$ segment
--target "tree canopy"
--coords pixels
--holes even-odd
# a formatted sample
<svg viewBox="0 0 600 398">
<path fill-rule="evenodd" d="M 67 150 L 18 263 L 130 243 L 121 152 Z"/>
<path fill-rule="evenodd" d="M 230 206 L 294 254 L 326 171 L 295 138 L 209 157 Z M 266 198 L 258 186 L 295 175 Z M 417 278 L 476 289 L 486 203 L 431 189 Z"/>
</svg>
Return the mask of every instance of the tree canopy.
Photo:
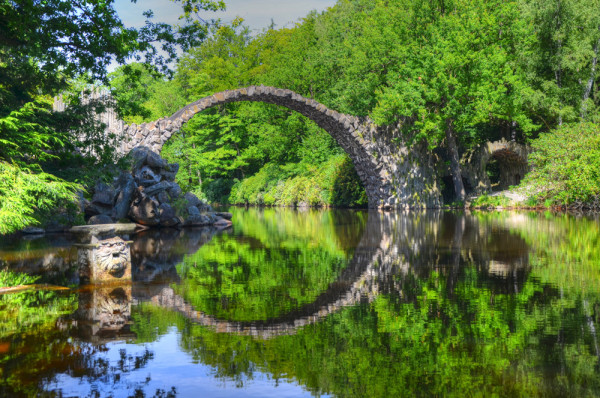
<svg viewBox="0 0 600 398">
<path fill-rule="evenodd" d="M 0 5 L 0 148 L 1 175 L 3 181 L 35 181 L 36 189 L 24 188 L 17 190 L 0 187 L 0 233 L 9 232 L 37 221 L 30 216 L 46 208 L 50 208 L 61 202 L 71 202 L 83 187 L 39 174 L 44 169 L 56 169 L 47 162 L 66 160 L 87 166 L 112 161 L 110 137 L 104 136 L 91 108 L 103 106 L 94 102 L 83 108 L 78 93 L 71 97 L 72 106 L 62 114 L 53 113 L 50 98 L 60 92 L 86 87 L 97 82 L 107 82 L 107 68 L 111 62 L 124 63 L 132 59 L 141 60 L 164 72 L 169 72 L 168 64 L 176 59 L 177 47 L 185 50 L 198 45 L 205 39 L 211 21 L 199 20 L 195 17 L 202 10 L 215 10 L 224 8 L 224 3 L 201 0 L 182 0 L 184 25 L 177 27 L 151 21 L 152 11 L 146 12 L 147 22 L 141 29 L 127 28 L 116 13 L 113 1 L 85 0 L 72 1 L 58 0 L 1 0 Z M 95 156 L 79 156 L 74 153 L 77 147 Z M 90 150 L 92 146 L 103 151 Z"/>
</svg>

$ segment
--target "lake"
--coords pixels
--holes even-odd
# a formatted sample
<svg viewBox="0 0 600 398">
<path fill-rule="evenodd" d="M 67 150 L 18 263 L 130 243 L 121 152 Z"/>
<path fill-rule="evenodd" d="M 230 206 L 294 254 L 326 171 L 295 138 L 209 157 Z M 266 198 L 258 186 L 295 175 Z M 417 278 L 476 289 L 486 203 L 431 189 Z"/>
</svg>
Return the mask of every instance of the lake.
<svg viewBox="0 0 600 398">
<path fill-rule="evenodd" d="M 37 283 L 47 283 L 68 289 L 43 288 L 0 295 L 0 396 L 183 397 L 287 397 L 310 396 L 369 397 L 420 396 L 600 396 L 600 222 L 597 216 L 523 212 L 397 212 L 232 208 L 234 227 L 221 232 L 215 229 L 151 230 L 131 236 L 132 282 L 118 285 L 80 286 L 74 261 L 76 250 L 70 237 L 59 235 L 27 240 L 4 239 L 0 244 L 0 268 L 41 275 Z"/>
</svg>

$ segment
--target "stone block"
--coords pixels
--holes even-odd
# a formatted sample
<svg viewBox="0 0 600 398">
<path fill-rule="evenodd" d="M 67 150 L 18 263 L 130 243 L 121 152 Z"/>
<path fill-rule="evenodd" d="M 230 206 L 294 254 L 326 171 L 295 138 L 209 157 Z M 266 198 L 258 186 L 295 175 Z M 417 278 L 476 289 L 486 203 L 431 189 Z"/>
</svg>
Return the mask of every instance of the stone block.
<svg viewBox="0 0 600 398">
<path fill-rule="evenodd" d="M 77 249 L 77 261 L 79 268 L 80 278 L 91 283 L 113 282 L 119 280 L 131 280 L 131 263 L 130 244 L 119 237 L 111 237 L 113 238 L 104 239 L 92 244 L 86 244 L 76 245 Z"/>
<path fill-rule="evenodd" d="M 180 187 L 177 183 L 173 182 L 172 182 L 170 186 L 167 190 L 167 192 L 172 199 L 177 199 L 181 195 L 182 191 Z"/>
<path fill-rule="evenodd" d="M 199 209 L 195 206 L 189 206 L 187 209 L 188 215 L 191 216 L 199 216 L 200 214 L 200 213 Z"/>
<path fill-rule="evenodd" d="M 166 191 L 170 186 L 171 184 L 167 181 L 162 181 L 158 183 L 148 187 L 144 189 L 144 194 L 150 196 L 155 196 L 162 192 Z"/>
</svg>

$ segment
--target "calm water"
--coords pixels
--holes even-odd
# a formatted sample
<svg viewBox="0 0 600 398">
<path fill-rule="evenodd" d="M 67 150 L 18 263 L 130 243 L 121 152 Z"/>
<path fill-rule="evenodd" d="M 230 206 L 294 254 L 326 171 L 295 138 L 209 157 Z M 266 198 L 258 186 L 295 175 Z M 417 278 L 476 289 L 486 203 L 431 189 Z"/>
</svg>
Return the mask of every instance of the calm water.
<svg viewBox="0 0 600 398">
<path fill-rule="evenodd" d="M 600 396 L 600 223 L 597 218 L 537 213 L 383 213 L 360 211 L 295 211 L 284 209 L 234 209 L 234 230 L 219 232 L 209 229 L 148 232 L 132 237 L 133 284 L 98 288 L 77 286 L 77 273 L 72 264 L 74 249 L 67 237 L 0 243 L 0 267 L 44 275 L 42 281 L 69 287 L 66 291 L 40 290 L 0 295 L 0 396 L 99 396 L 264 397 L 331 396 L 382 397 L 409 396 Z"/>
</svg>

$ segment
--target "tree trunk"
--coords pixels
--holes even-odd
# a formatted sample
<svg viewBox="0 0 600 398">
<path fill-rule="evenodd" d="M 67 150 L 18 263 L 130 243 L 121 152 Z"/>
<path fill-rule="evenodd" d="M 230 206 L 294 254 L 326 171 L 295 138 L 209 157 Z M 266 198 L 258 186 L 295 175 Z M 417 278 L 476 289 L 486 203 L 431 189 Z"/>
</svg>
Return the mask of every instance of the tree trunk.
<svg viewBox="0 0 600 398">
<path fill-rule="evenodd" d="M 452 126 L 452 122 L 448 121 L 446 128 L 446 138 L 448 150 L 450 157 L 450 167 L 457 201 L 465 201 L 466 194 L 462 180 L 462 176 L 459 159 L 459 155 L 454 132 Z"/>
<path fill-rule="evenodd" d="M 555 77 L 557 86 L 559 90 L 559 100 L 561 101 L 560 108 L 561 113 L 562 111 L 562 75 L 561 60 L 562 44 L 562 40 L 559 39 L 557 42 L 557 49 L 556 53 L 557 59 L 557 68 L 555 71 Z M 557 24 L 556 29 L 557 33 L 560 30 L 561 24 L 560 14 L 561 10 L 561 4 L 559 0 L 558 4 L 558 8 L 556 14 Z M 561 127 L 563 123 L 562 114 L 559 114 L 558 119 L 558 123 Z"/>
<path fill-rule="evenodd" d="M 589 98 L 591 93 L 596 73 L 596 68 L 598 60 L 598 54 L 600 47 L 600 38 L 599 38 L 594 48 L 594 57 L 592 60 L 591 73 L 586 86 L 582 100 L 581 115 L 581 119 L 584 120 L 586 116 L 587 107 L 586 102 Z"/>
</svg>

